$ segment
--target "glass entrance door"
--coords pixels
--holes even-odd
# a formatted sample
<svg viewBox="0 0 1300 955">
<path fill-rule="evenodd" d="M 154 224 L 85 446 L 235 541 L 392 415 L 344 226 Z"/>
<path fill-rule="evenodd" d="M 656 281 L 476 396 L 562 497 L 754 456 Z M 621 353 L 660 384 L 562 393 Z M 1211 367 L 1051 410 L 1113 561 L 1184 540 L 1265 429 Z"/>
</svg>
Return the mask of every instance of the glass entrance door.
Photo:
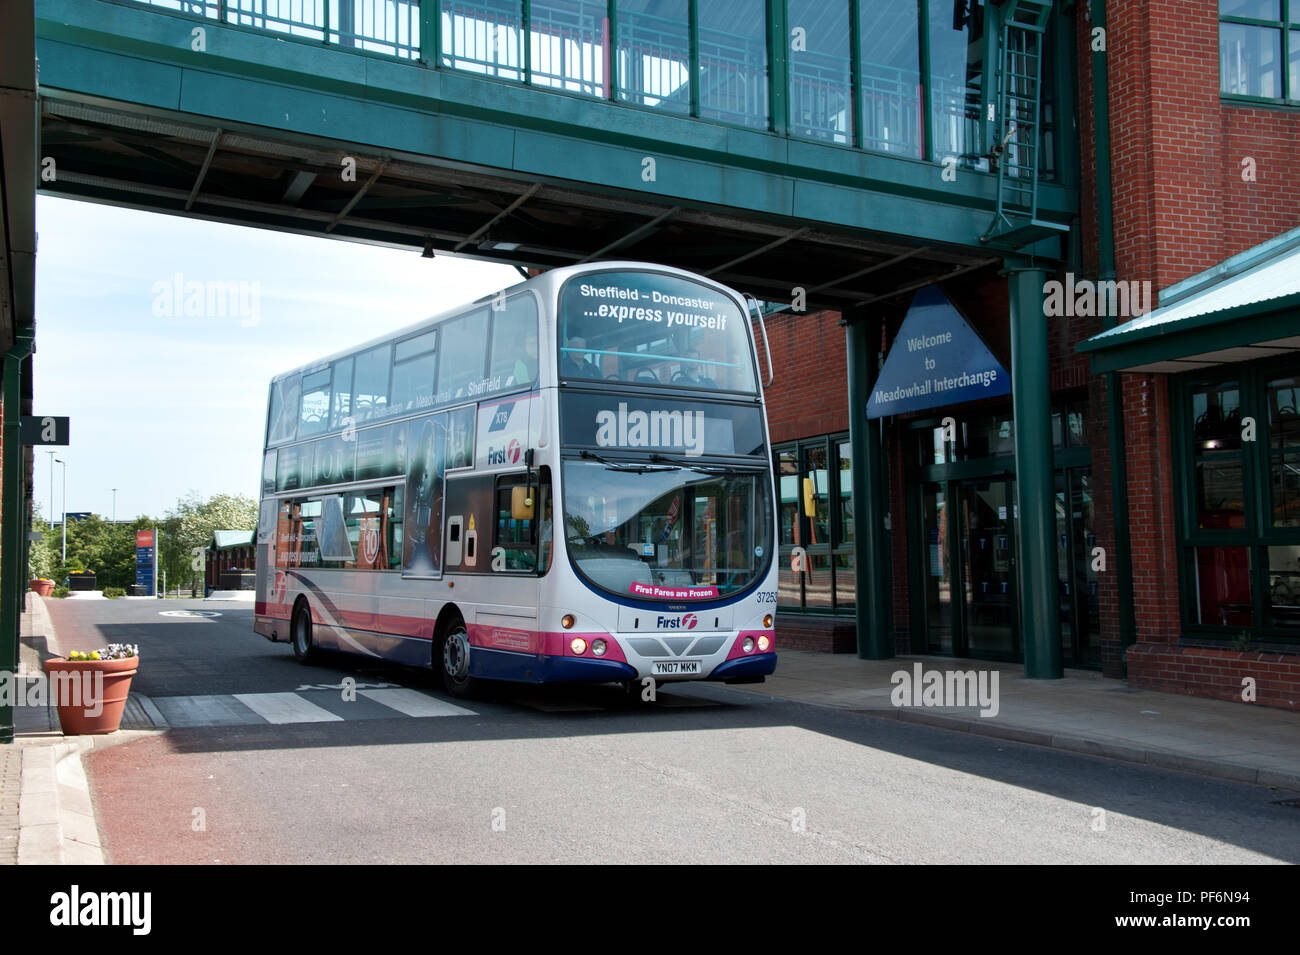
<svg viewBox="0 0 1300 955">
<path fill-rule="evenodd" d="M 1064 666 L 1100 666 L 1100 652 L 1098 644 L 1098 582 L 1091 550 L 1096 544 L 1090 468 L 1076 468 L 1056 472 L 1056 512 L 1062 655 Z"/>
<path fill-rule="evenodd" d="M 921 493 L 923 548 L 926 642 L 928 652 L 948 655 L 955 652 L 952 603 L 953 591 L 952 541 L 946 484 L 933 483 L 923 486 Z"/>
<path fill-rule="evenodd" d="M 962 653 L 993 658 L 1014 658 L 1020 650 L 1016 613 L 1015 521 L 1014 480 L 997 479 L 984 481 L 964 481 L 957 484 L 960 516 L 961 575 Z"/>
<path fill-rule="evenodd" d="M 912 645 L 933 653 L 1003 660 L 1022 660 L 1026 641 L 1019 614 L 1019 515 L 1017 511 L 1013 424 L 1004 413 L 969 415 L 954 437 L 936 421 L 919 422 L 913 432 L 914 468 L 909 472 L 908 511 L 909 614 Z M 1068 402 L 1054 418 L 1055 532 L 1059 570 L 1056 593 L 1061 625 L 1062 657 L 1066 666 L 1099 668 L 1098 573 L 1092 568 L 1096 538 L 1090 453 L 1084 442 L 1082 405 Z"/>
</svg>

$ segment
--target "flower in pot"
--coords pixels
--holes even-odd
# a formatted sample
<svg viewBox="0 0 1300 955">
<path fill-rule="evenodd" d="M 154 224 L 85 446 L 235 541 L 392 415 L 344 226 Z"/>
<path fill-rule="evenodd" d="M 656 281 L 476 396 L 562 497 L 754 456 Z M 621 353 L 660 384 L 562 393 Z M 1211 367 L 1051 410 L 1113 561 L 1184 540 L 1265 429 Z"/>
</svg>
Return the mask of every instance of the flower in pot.
<svg viewBox="0 0 1300 955">
<path fill-rule="evenodd" d="M 37 578 L 29 581 L 30 590 L 42 597 L 48 597 L 50 596 L 54 586 L 53 580 L 46 578 Z"/>
<path fill-rule="evenodd" d="M 64 735 L 97 735 L 115 732 L 119 729 L 131 682 L 138 668 L 138 647 L 134 645 L 112 644 L 95 651 L 73 651 L 65 658 L 57 658 L 46 661 L 44 667 L 50 682 L 50 691 Z"/>
</svg>

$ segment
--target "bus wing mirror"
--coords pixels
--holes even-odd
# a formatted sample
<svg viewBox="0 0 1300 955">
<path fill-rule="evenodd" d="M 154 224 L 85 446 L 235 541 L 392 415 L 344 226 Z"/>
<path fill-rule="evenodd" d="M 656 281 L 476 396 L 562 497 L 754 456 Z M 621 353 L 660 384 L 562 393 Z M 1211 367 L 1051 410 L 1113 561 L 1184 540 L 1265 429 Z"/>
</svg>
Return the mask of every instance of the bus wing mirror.
<svg viewBox="0 0 1300 955">
<path fill-rule="evenodd" d="M 516 486 L 511 489 L 511 519 L 516 520 L 532 520 L 534 516 L 534 495 L 532 486 Z"/>
</svg>

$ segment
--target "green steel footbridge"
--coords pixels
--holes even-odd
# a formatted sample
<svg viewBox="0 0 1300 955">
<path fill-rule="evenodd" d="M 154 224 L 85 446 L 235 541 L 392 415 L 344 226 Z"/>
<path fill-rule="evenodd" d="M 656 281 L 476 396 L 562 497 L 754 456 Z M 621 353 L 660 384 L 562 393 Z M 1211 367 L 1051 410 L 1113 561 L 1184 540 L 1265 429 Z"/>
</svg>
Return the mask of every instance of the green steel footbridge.
<svg viewBox="0 0 1300 955">
<path fill-rule="evenodd" d="M 884 506 L 878 431 L 859 414 L 874 378 L 879 326 L 870 305 L 973 270 L 1008 271 L 1018 438 L 1049 413 L 1041 287 L 1046 273 L 1077 254 L 1079 147 L 1076 132 L 1075 5 L 1040 0 L 185 0 L 19 0 L 6 6 L 0 42 L 0 141 L 3 147 L 3 264 L 4 432 L 3 629 L 12 635 L 21 589 L 24 460 L 10 436 L 29 393 L 34 335 L 34 192 L 250 226 L 497 261 L 532 270 L 610 258 L 651 260 L 704 273 L 770 303 L 840 310 L 848 324 L 856 492 L 860 492 L 859 637 L 862 654 L 889 655 L 881 548 Z M 1027 439 L 1018 462 L 1024 499 L 1051 525 L 1051 443 Z M 1050 598 L 1022 616 L 1047 632 L 1026 642 L 1026 665 L 1034 676 L 1060 674 L 1054 610 Z M 1055 566 L 1044 566 L 1042 584 L 1055 581 Z"/>
</svg>

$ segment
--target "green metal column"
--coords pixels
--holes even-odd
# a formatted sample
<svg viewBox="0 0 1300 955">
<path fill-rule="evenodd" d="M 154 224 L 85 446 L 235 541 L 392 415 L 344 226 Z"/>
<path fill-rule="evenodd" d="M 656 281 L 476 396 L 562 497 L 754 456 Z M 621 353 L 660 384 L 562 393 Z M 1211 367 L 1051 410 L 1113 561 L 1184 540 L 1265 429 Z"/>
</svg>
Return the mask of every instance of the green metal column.
<svg viewBox="0 0 1300 955">
<path fill-rule="evenodd" d="M 440 35 L 441 31 L 440 0 L 421 0 L 420 11 L 420 60 L 427 66 L 438 68 L 440 64 Z"/>
<path fill-rule="evenodd" d="M 791 41 L 787 21 L 787 0 L 766 0 L 768 11 L 769 79 L 770 127 L 773 132 L 783 135 L 789 134 L 789 49 Z"/>
<path fill-rule="evenodd" d="M 4 354 L 3 380 L 0 384 L 3 396 L 2 441 L 3 446 L 0 458 L 0 672 L 16 675 L 18 667 L 18 641 L 25 547 L 26 520 L 22 468 L 23 458 L 20 431 L 22 362 L 31 354 L 33 346 L 31 331 L 19 331 L 13 348 Z M 6 699 L 0 706 L 0 743 L 12 742 L 14 735 L 13 703 Z"/>
<path fill-rule="evenodd" d="M 1127 471 L 1122 383 L 1118 372 L 1107 372 L 1105 379 L 1110 466 L 1112 519 L 1115 551 L 1111 564 L 1116 577 L 1120 642 L 1124 652 L 1122 671 L 1127 676 L 1126 649 L 1136 642 L 1136 629 L 1129 528 Z M 1108 71 L 1105 51 L 1094 50 L 1091 61 L 1094 111 L 1094 134 L 1096 165 L 1098 255 L 1099 280 L 1112 281 L 1116 279 L 1113 228 L 1111 160 L 1109 118 Z M 1092 28 L 1106 29 L 1106 0 L 1092 0 Z M 1103 317 L 1103 328 L 1115 327 L 1116 318 L 1108 315 Z"/>
<path fill-rule="evenodd" d="M 699 33 L 699 15 L 698 0 L 688 0 L 688 71 L 689 93 L 689 115 L 696 118 L 700 117 L 700 95 L 701 89 Z"/>
<path fill-rule="evenodd" d="M 863 148 L 865 141 L 865 118 L 862 75 L 861 54 L 862 44 L 861 40 L 862 24 L 860 0 L 854 0 L 850 4 L 850 19 L 851 113 L 852 145 L 858 148 Z"/>
<path fill-rule="evenodd" d="M 936 160 L 933 139 L 931 78 L 930 73 L 930 37 L 929 0 L 918 0 L 919 19 L 918 23 L 920 42 L 919 68 L 922 88 L 921 102 L 922 110 L 921 159 L 929 161 Z"/>
<path fill-rule="evenodd" d="M 846 343 L 852 465 L 852 497 L 855 542 L 856 600 L 855 604 L 858 656 L 863 659 L 887 659 L 894 656 L 894 645 L 889 629 L 890 614 L 886 558 L 887 546 L 884 525 L 887 494 L 883 469 L 879 420 L 866 419 L 866 405 L 877 375 L 877 352 L 881 334 L 881 319 L 846 314 Z"/>
<path fill-rule="evenodd" d="M 1059 589 L 1047 318 L 1043 306 L 1043 288 L 1049 272 L 1041 267 L 1008 266 L 1011 334 L 1011 367 L 1015 437 L 1020 626 L 1023 637 L 1026 675 L 1031 678 L 1059 678 L 1063 676 L 1059 612 Z"/>
</svg>

